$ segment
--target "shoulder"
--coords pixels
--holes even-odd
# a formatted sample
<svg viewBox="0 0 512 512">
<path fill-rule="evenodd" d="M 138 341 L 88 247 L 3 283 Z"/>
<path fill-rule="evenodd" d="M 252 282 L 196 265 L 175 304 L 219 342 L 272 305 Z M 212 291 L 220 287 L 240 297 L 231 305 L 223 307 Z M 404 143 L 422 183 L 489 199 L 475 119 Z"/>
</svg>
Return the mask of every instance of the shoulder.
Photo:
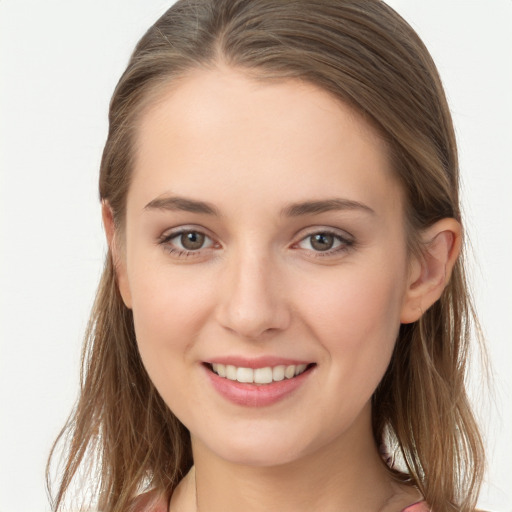
<svg viewBox="0 0 512 512">
<path fill-rule="evenodd" d="M 134 498 L 130 505 L 128 512 L 168 512 L 168 501 L 165 496 L 156 490 L 154 490 L 142 494 Z"/>
</svg>

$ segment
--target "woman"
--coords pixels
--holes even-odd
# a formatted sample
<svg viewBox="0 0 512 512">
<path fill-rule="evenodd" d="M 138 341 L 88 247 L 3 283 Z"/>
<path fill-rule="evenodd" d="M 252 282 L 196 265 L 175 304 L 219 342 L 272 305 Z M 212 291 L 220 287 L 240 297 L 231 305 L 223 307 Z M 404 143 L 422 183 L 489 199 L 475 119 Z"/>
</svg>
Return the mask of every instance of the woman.
<svg viewBox="0 0 512 512">
<path fill-rule="evenodd" d="M 102 160 L 100 184 L 104 223 L 110 250 L 87 337 L 82 393 L 67 430 L 71 433 L 68 458 L 55 503 L 56 510 L 79 467 L 90 459 L 97 464 L 99 509 L 107 511 L 144 510 L 198 511 L 243 510 L 360 510 L 392 512 L 474 510 L 483 464 L 481 441 L 463 386 L 472 310 L 464 277 L 456 147 L 450 115 L 435 66 L 415 32 L 382 1 L 195 0 L 177 2 L 141 39 L 115 91 L 110 108 L 110 128 Z"/>
</svg>

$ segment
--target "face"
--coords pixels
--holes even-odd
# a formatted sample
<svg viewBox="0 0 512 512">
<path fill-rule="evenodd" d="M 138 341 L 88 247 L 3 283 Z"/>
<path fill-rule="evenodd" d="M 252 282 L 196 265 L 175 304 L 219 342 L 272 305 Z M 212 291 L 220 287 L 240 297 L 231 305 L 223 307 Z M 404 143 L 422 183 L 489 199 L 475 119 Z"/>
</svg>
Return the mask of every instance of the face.
<svg viewBox="0 0 512 512">
<path fill-rule="evenodd" d="M 295 81 L 275 83 L 254 81 L 233 70 L 220 69 L 193 73 L 155 101 L 140 119 L 134 172 L 127 199 L 126 223 L 118 272 L 121 292 L 126 305 L 132 308 L 140 353 L 147 371 L 166 403 L 191 432 L 193 442 L 225 459 L 246 464 L 269 465 L 293 461 L 347 439 L 370 435 L 370 399 L 389 363 L 404 308 L 409 280 L 401 189 L 392 174 L 386 146 L 369 125 L 345 105 L 314 86 Z"/>
</svg>

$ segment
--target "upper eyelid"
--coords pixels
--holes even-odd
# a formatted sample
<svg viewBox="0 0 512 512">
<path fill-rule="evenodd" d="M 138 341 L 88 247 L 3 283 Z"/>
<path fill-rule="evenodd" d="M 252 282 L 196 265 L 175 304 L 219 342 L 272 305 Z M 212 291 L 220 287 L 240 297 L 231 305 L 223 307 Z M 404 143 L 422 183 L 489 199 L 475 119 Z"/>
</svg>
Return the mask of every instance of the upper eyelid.
<svg viewBox="0 0 512 512">
<path fill-rule="evenodd" d="M 181 225 L 176 227 L 164 230 L 162 234 L 158 238 L 159 240 L 166 239 L 171 239 L 183 233 L 190 232 L 195 232 L 203 234 L 214 241 L 216 237 L 212 235 L 210 231 L 205 228 L 199 226 L 189 225 Z"/>
<path fill-rule="evenodd" d="M 355 237 L 349 232 L 344 229 L 324 226 L 313 226 L 309 228 L 304 228 L 300 230 L 296 233 L 294 237 L 297 241 L 301 241 L 306 238 L 313 235 L 318 234 L 328 234 L 333 235 L 346 240 L 355 241 Z"/>
</svg>

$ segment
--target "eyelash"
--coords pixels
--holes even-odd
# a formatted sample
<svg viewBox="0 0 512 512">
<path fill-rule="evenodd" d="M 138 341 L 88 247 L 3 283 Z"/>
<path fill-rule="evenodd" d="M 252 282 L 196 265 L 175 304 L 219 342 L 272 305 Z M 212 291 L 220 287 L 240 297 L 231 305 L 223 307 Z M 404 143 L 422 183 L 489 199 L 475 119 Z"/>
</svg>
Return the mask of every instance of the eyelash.
<svg viewBox="0 0 512 512">
<path fill-rule="evenodd" d="M 200 256 L 202 251 L 206 249 L 210 249 L 215 246 L 215 242 L 207 235 L 199 229 L 183 228 L 161 236 L 158 240 L 158 244 L 164 247 L 167 252 L 177 258 L 187 258 Z M 352 237 L 342 236 L 340 233 L 327 229 L 310 232 L 291 247 L 297 246 L 309 238 L 310 239 L 316 235 L 322 235 L 331 236 L 341 244 L 337 248 L 322 251 L 308 250 L 316 257 L 327 257 L 337 255 L 341 253 L 347 252 L 355 246 L 355 241 Z M 190 250 L 177 248 L 170 244 L 171 240 L 177 238 L 186 233 L 195 233 L 203 236 L 212 242 L 212 247 L 200 248 L 196 250 Z"/>
</svg>

